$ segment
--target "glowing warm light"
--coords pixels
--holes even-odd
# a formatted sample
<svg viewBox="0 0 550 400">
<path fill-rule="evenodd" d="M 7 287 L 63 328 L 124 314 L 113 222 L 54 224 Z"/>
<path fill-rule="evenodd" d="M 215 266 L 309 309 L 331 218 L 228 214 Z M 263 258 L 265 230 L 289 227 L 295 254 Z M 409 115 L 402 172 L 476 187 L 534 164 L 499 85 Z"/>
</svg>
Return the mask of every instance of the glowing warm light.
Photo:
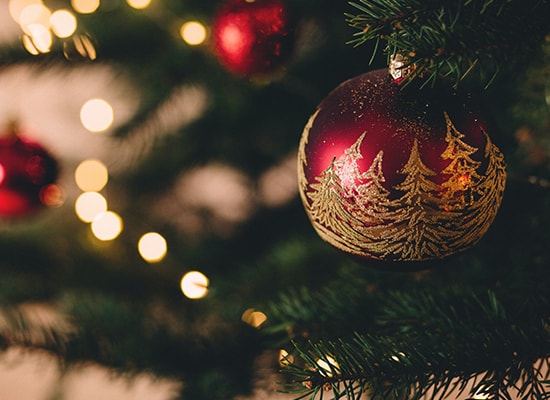
<svg viewBox="0 0 550 400">
<path fill-rule="evenodd" d="M 36 52 L 40 53 L 47 53 L 50 51 L 52 43 L 52 36 L 50 30 L 42 25 L 36 24 L 32 24 L 27 26 L 27 30 L 30 34 L 23 37 L 28 39 Z M 33 54 L 31 50 L 31 54 Z"/>
<path fill-rule="evenodd" d="M 75 181 L 78 187 L 83 191 L 101 191 L 108 182 L 108 169 L 101 161 L 94 159 L 87 159 L 79 164 L 75 171 Z"/>
<path fill-rule="evenodd" d="M 187 297 L 191 299 L 199 299 L 205 297 L 208 292 L 209 279 L 205 275 L 198 271 L 190 271 L 183 276 L 180 283 L 180 287 L 183 294 Z"/>
<path fill-rule="evenodd" d="M 321 368 L 321 373 L 329 377 L 333 376 L 333 374 L 339 370 L 339 366 L 337 362 L 332 357 L 327 355 L 323 359 L 319 359 L 316 361 L 317 365 Z"/>
<path fill-rule="evenodd" d="M 136 9 L 142 9 L 146 8 L 150 5 L 151 1 L 152 0 L 127 0 L 127 4 L 132 7 Z"/>
<path fill-rule="evenodd" d="M 77 12 L 83 14 L 87 14 L 95 12 L 99 7 L 100 5 L 100 0 L 71 0 L 71 4 L 73 9 Z"/>
<path fill-rule="evenodd" d="M 47 7 L 39 3 L 35 3 L 26 6 L 21 12 L 19 16 L 19 23 L 23 31 L 28 34 L 32 34 L 30 27 L 34 25 L 38 25 L 42 26 L 45 30 L 49 30 L 50 26 L 50 22 L 51 12 Z"/>
<path fill-rule="evenodd" d="M 487 390 L 487 388 L 481 385 L 469 399 L 474 400 L 485 400 L 489 398 L 490 396 L 490 390 Z"/>
<path fill-rule="evenodd" d="M 72 40 L 64 42 L 63 52 L 65 57 L 70 60 L 71 59 L 78 57 L 88 58 L 90 60 L 95 60 L 97 57 L 97 53 L 94 45 L 91 39 L 87 35 L 84 34 L 80 35 L 76 35 L 72 37 Z"/>
<path fill-rule="evenodd" d="M 53 31 L 58 37 L 62 38 L 66 38 L 72 35 L 75 31 L 77 26 L 77 22 L 76 18 L 70 11 L 63 9 L 55 11 L 50 18 L 50 23 Z"/>
<path fill-rule="evenodd" d="M 258 328 L 267 320 L 267 316 L 263 312 L 252 309 L 247 309 L 242 315 L 241 320 L 242 318 L 242 321 L 256 328 Z"/>
<path fill-rule="evenodd" d="M 57 207 L 61 206 L 64 202 L 64 196 L 63 192 L 59 186 L 55 184 L 47 185 L 40 190 L 39 197 L 42 203 L 49 207 Z"/>
<path fill-rule="evenodd" d="M 94 236 L 100 240 L 105 241 L 109 241 L 114 239 L 119 236 L 123 229 L 123 224 L 122 220 L 120 216 L 114 212 L 110 211 L 106 211 L 97 215 L 93 220 L 91 224 L 91 229 Z"/>
<path fill-rule="evenodd" d="M 35 46 L 32 39 L 27 35 L 25 35 L 22 37 L 23 45 L 28 52 L 32 55 L 36 55 L 41 54 Z"/>
<path fill-rule="evenodd" d="M 150 232 L 143 235 L 140 239 L 138 243 L 138 250 L 143 259 L 148 262 L 153 263 L 161 261 L 165 256 L 167 252 L 167 243 L 163 236 L 155 232 Z"/>
<path fill-rule="evenodd" d="M 287 366 L 293 363 L 295 358 L 284 349 L 281 349 L 279 353 L 279 365 L 282 366 Z"/>
<path fill-rule="evenodd" d="M 0 183 L 1 185 L 4 180 L 5 176 L 5 170 L 1 163 L 0 166 Z"/>
<path fill-rule="evenodd" d="M 85 128 L 92 132 L 100 132 L 104 131 L 110 127 L 114 119 L 114 114 L 111 105 L 106 101 L 102 99 L 91 99 L 85 103 L 81 109 L 80 116 L 81 122 Z"/>
<path fill-rule="evenodd" d="M 20 23 L 20 19 L 22 11 L 27 7 L 31 5 L 36 4 L 41 5 L 43 1 L 39 0 L 9 0 L 9 11 L 12 18 L 15 22 Z"/>
<path fill-rule="evenodd" d="M 400 352 L 396 355 L 391 356 L 391 359 L 396 362 L 400 362 L 402 358 L 406 357 L 406 354 L 402 352 Z"/>
<path fill-rule="evenodd" d="M 87 223 L 91 222 L 101 213 L 107 211 L 107 202 L 105 198 L 100 194 L 96 192 L 85 192 L 80 195 L 77 199 L 75 203 L 75 211 L 79 219 Z"/>
<path fill-rule="evenodd" d="M 182 38 L 187 44 L 192 45 L 197 45 L 201 44 L 205 41 L 206 37 L 206 29 L 202 23 L 195 21 L 190 21 L 183 24 L 180 29 L 180 34 Z"/>
</svg>

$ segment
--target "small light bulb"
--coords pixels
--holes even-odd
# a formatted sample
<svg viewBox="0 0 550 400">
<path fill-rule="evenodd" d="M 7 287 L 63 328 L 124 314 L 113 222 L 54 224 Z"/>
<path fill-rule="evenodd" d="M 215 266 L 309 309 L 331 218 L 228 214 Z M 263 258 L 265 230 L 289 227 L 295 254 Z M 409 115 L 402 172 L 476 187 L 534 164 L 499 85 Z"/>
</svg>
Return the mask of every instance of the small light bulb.
<svg viewBox="0 0 550 400">
<path fill-rule="evenodd" d="M 83 191 L 88 191 L 97 192 L 102 190 L 108 182 L 108 169 L 102 162 L 96 159 L 87 159 L 79 164 L 75 171 L 75 181 L 78 187 Z"/>
<path fill-rule="evenodd" d="M 205 41 L 206 37 L 206 29 L 203 24 L 197 21 L 188 21 L 181 26 L 180 31 L 180 35 L 185 42 L 190 45 L 200 45 Z"/>
<path fill-rule="evenodd" d="M 44 30 L 50 30 L 50 23 L 51 11 L 45 6 L 41 3 L 34 3 L 26 6 L 21 12 L 19 16 L 19 23 L 22 30 L 26 33 L 32 35 L 31 26 L 38 25 L 42 26 Z"/>
<path fill-rule="evenodd" d="M 108 241 L 113 240 L 119 236 L 123 229 L 123 224 L 122 220 L 120 216 L 114 212 L 110 211 L 104 211 L 106 212 L 99 213 L 93 220 L 91 224 L 91 229 L 94 236 L 100 240 L 104 241 Z"/>
<path fill-rule="evenodd" d="M 180 282 L 180 287 L 183 294 L 187 297 L 191 299 L 199 299 L 205 297 L 208 292 L 209 279 L 205 275 L 198 271 L 190 271 L 183 276 Z"/>
<path fill-rule="evenodd" d="M 142 9 L 146 8 L 150 5 L 151 1 L 152 0 L 126 0 L 128 5 L 136 9 Z"/>
<path fill-rule="evenodd" d="M 100 4 L 100 0 L 71 0 L 71 4 L 74 10 L 79 13 L 84 14 L 89 14 L 94 12 L 99 8 Z"/>
<path fill-rule="evenodd" d="M 80 118 L 82 123 L 85 128 L 92 132 L 100 132 L 104 131 L 110 127 L 114 119 L 113 107 L 105 100 L 96 98 L 88 101 L 81 107 Z"/>
<path fill-rule="evenodd" d="M 163 236 L 155 232 L 150 232 L 143 235 L 140 239 L 138 243 L 138 250 L 140 254 L 144 260 L 150 263 L 154 263 L 159 262 L 164 258 L 167 252 L 167 243 Z"/>
<path fill-rule="evenodd" d="M 75 202 L 75 211 L 80 220 L 87 223 L 92 222 L 97 215 L 103 212 L 107 211 L 107 207 L 108 207 L 106 199 L 99 193 L 95 192 L 85 192 L 78 197 Z"/>
<path fill-rule="evenodd" d="M 338 371 L 339 370 L 339 366 L 336 360 L 330 356 L 329 357 L 328 355 L 323 358 L 317 360 L 317 364 L 320 368 L 320 373 L 328 377 L 332 377 L 334 373 Z"/>
<path fill-rule="evenodd" d="M 47 53 L 50 51 L 52 44 L 52 36 L 50 30 L 42 25 L 38 24 L 31 24 L 26 27 L 30 35 L 23 37 L 28 37 L 37 52 L 41 53 Z"/>
<path fill-rule="evenodd" d="M 60 38 L 66 38 L 71 36 L 75 31 L 77 26 L 77 22 L 76 18 L 70 11 L 63 9 L 55 11 L 51 16 L 50 19 L 51 26 L 54 33 Z"/>
<path fill-rule="evenodd" d="M 241 316 L 242 321 L 256 328 L 259 328 L 262 324 L 266 322 L 267 318 L 266 314 L 260 311 L 259 311 L 252 309 L 248 309 L 242 314 L 242 318 Z"/>
</svg>

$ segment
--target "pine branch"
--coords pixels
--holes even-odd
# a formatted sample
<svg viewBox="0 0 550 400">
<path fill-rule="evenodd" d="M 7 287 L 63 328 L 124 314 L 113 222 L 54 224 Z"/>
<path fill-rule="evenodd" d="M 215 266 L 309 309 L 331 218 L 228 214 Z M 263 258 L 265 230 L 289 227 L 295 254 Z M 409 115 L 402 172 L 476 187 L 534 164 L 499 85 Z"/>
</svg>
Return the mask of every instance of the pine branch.
<svg viewBox="0 0 550 400">
<path fill-rule="evenodd" d="M 505 299 L 507 307 L 492 292 L 484 296 L 451 294 L 441 297 L 428 293 L 415 292 L 410 294 L 394 293 L 384 297 L 392 299 L 382 305 L 377 316 L 378 324 L 363 332 L 356 332 L 353 336 L 327 341 L 320 340 L 294 344 L 299 361 L 283 370 L 291 376 L 291 389 L 300 391 L 311 399 L 321 398 L 323 391 L 330 390 L 334 399 L 359 399 L 362 393 L 367 392 L 374 398 L 419 398 L 429 394 L 434 399 L 443 399 L 452 391 L 484 392 L 490 399 L 509 398 L 509 391 L 517 390 L 521 399 L 549 399 L 550 395 L 548 364 L 550 355 L 550 335 L 548 309 L 548 300 L 542 292 L 532 298 L 528 307 L 524 304 L 516 307 L 511 299 Z"/>
<path fill-rule="evenodd" d="M 504 66 L 511 63 L 524 63 L 539 48 L 549 30 L 547 19 L 550 9 L 550 3 L 546 0 L 532 0 L 528 1 L 510 0 L 499 2 L 491 0 L 429 1 L 411 0 L 361 0 L 349 3 L 358 10 L 359 14 L 346 14 L 349 25 L 358 30 L 349 43 L 358 46 L 368 41 L 375 40 L 375 49 L 379 48 L 381 42 L 385 42 L 384 51 L 388 58 L 399 54 L 417 68 L 411 79 L 421 76 L 428 81 L 434 81 L 441 75 L 449 77 L 457 84 L 475 70 L 479 72 L 481 79 L 489 84 Z"/>
</svg>

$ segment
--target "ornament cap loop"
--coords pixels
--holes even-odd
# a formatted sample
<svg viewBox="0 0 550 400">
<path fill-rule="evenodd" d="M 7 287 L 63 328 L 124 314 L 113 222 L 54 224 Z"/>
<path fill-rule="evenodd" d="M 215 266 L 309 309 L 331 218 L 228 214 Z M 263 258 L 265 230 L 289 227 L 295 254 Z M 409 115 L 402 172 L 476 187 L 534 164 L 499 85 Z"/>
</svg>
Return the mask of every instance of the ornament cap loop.
<svg viewBox="0 0 550 400">
<path fill-rule="evenodd" d="M 398 53 L 391 56 L 388 70 L 390 75 L 396 83 L 400 83 L 410 78 L 413 74 L 416 68 L 415 68 L 414 64 L 410 64 L 410 60 L 406 57 Z"/>
</svg>

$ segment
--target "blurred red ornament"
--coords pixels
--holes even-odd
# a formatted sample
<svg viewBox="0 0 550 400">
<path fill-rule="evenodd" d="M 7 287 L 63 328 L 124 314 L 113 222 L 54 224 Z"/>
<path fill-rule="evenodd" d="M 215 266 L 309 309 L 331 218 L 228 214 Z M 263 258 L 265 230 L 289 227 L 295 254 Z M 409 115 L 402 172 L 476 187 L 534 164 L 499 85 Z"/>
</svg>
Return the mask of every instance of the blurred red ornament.
<svg viewBox="0 0 550 400">
<path fill-rule="evenodd" d="M 5 136 L 0 138 L 0 217 L 19 217 L 24 216 L 46 205 L 52 205 L 59 200 L 59 190 L 55 184 L 58 174 L 58 165 L 56 161 L 41 145 L 9 133 Z"/>
<path fill-rule="evenodd" d="M 232 73 L 245 76 L 256 76 L 270 73 L 282 67 L 289 58 L 293 50 L 294 41 L 289 12 L 286 5 L 280 0 L 229 0 L 220 8 L 213 21 L 213 29 L 214 51 L 220 62 Z"/>
<path fill-rule="evenodd" d="M 470 102 L 470 95 L 461 95 L 449 88 L 427 88 L 420 90 L 400 87 L 386 70 L 377 70 L 353 78 L 341 84 L 322 101 L 304 129 L 299 150 L 299 183 L 302 200 L 309 218 L 318 234 L 334 247 L 365 260 L 395 261 L 401 269 L 405 260 L 412 269 L 414 263 L 443 258 L 466 249 L 481 239 L 495 218 L 502 199 L 506 177 L 503 154 L 489 139 L 486 125 Z"/>
</svg>

